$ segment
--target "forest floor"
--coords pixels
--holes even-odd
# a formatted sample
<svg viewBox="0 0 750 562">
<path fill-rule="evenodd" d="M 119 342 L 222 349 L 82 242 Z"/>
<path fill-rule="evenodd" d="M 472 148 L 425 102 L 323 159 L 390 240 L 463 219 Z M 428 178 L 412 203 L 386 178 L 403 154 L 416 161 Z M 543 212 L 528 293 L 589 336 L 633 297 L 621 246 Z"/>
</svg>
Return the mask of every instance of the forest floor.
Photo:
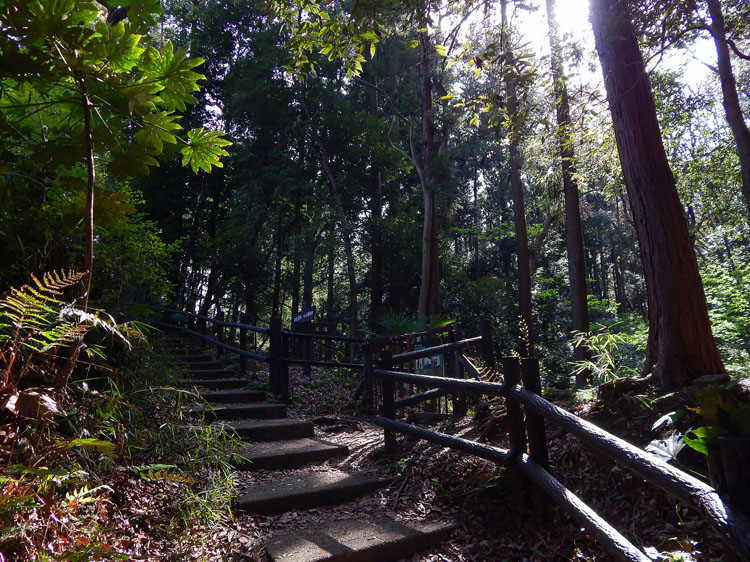
<svg viewBox="0 0 750 562">
<path fill-rule="evenodd" d="M 330 521 L 388 515 L 399 520 L 451 519 L 460 526 L 449 541 L 405 559 L 409 562 L 572 561 L 610 560 L 591 536 L 558 508 L 550 506 L 541 514 L 535 514 L 529 498 L 513 493 L 507 470 L 496 464 L 422 441 L 401 437 L 397 456 L 384 456 L 382 430 L 357 412 L 351 402 L 358 377 L 317 369 L 305 380 L 300 369 L 293 369 L 290 375 L 295 401 L 287 416 L 314 420 L 318 436 L 350 446 L 350 456 L 297 470 L 367 472 L 392 477 L 389 487 L 345 504 L 267 516 L 235 515 L 222 532 L 210 534 L 192 553 L 193 559 L 229 560 L 233 561 L 264 560 L 263 545 L 288 531 L 317 526 Z M 552 473 L 654 560 L 691 561 L 722 560 L 719 539 L 695 510 L 678 502 L 607 459 L 589 452 L 575 437 L 548 426 Z M 569 409 L 642 447 L 655 438 L 650 426 L 663 414 L 643 397 L 621 396 L 615 405 L 604 408 L 592 392 L 575 394 L 557 393 L 555 399 Z M 475 440 L 483 433 L 483 424 L 474 415 L 439 424 L 439 431 Z M 280 471 L 259 470 L 240 473 L 239 486 L 246 489 L 280 478 Z M 501 424 L 491 443 L 508 448 Z M 474 409 L 486 414 L 489 408 L 480 404 Z"/>
</svg>

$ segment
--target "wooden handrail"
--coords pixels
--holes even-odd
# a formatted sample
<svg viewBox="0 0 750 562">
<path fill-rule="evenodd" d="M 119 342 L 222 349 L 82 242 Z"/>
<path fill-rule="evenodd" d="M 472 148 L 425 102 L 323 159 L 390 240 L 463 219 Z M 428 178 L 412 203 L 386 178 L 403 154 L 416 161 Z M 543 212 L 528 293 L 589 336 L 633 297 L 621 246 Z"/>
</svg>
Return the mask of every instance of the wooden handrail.
<svg viewBox="0 0 750 562">
<path fill-rule="evenodd" d="M 533 392 L 517 384 L 491 383 L 475 380 L 463 380 L 378 369 L 374 369 L 373 374 L 386 380 L 417 384 L 437 389 L 468 392 L 493 396 L 503 396 L 521 403 L 534 414 L 539 415 L 559 425 L 582 440 L 594 450 L 610 457 L 656 486 L 698 509 L 709 524 L 721 537 L 730 548 L 745 559 L 750 559 L 750 518 L 723 501 L 717 491 L 707 484 L 667 464 L 651 454 L 555 405 Z M 537 468 L 525 469 L 536 473 Z M 535 463 L 539 470 L 544 470 L 539 464 Z M 397 426 L 389 425 L 392 430 Z M 628 561 L 633 558 L 621 558 Z"/>
<path fill-rule="evenodd" d="M 378 415 L 374 422 L 387 429 L 400 432 L 433 442 L 495 462 L 506 463 L 511 462 L 515 464 L 551 498 L 564 508 L 573 517 L 599 540 L 606 550 L 618 560 L 624 562 L 647 562 L 651 560 L 587 505 L 527 455 L 513 455 L 508 450 L 448 435 L 390 419 Z"/>
<path fill-rule="evenodd" d="M 401 363 L 422 358 L 434 356 L 453 351 L 459 351 L 471 346 L 479 345 L 482 341 L 482 337 L 475 337 L 456 342 L 452 342 L 439 345 L 418 350 L 401 353 L 393 355 L 393 363 Z"/>
</svg>

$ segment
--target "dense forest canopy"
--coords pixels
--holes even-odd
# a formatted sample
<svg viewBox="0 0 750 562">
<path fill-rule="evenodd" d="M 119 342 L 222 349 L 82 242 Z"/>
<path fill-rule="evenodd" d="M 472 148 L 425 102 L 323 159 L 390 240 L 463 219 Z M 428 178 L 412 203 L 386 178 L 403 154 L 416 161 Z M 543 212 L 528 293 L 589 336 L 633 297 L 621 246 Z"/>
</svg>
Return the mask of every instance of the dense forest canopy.
<svg viewBox="0 0 750 562">
<path fill-rule="evenodd" d="M 146 300 L 261 324 L 280 316 L 287 325 L 305 303 L 316 306 L 316 321 L 335 331 L 356 334 L 387 331 L 400 318 L 454 317 L 471 332 L 480 318 L 492 320 L 501 353 L 537 354 L 549 385 L 563 386 L 615 376 L 653 372 L 661 385 L 674 387 L 700 375 L 747 370 L 750 302 L 748 249 L 750 194 L 750 84 L 748 8 L 744 1 L 602 0 L 585 3 L 542 1 L 341 3 L 180 0 L 112 2 L 0 0 L 0 288 L 23 284 L 31 273 L 67 267 L 91 272 L 90 304 L 119 314 Z M 689 61 L 695 52 L 704 58 L 701 73 Z"/>
</svg>

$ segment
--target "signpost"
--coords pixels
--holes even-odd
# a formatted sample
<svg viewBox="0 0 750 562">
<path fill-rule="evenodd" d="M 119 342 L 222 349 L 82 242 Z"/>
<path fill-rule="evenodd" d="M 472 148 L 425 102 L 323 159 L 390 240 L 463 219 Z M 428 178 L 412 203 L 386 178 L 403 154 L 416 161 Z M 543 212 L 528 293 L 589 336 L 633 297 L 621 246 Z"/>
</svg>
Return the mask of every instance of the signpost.
<svg viewBox="0 0 750 562">
<path fill-rule="evenodd" d="M 292 319 L 294 324 L 310 322 L 314 317 L 315 313 L 315 306 L 312 306 L 306 309 L 303 302 L 303 310 L 300 312 L 294 315 Z"/>
</svg>

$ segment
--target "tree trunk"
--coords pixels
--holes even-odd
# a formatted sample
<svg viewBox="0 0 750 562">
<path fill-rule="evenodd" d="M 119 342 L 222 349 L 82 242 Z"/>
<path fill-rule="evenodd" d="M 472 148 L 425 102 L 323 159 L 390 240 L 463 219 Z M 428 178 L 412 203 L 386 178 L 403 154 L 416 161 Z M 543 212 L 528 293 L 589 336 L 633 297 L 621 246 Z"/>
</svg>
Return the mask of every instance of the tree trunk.
<svg viewBox="0 0 750 562">
<path fill-rule="evenodd" d="M 516 77 L 511 75 L 506 68 L 503 77 L 507 101 L 507 110 L 510 124 L 509 137 L 509 171 L 513 202 L 513 210 L 518 266 L 518 286 L 519 312 L 521 327 L 520 349 L 522 356 L 533 356 L 534 352 L 531 283 L 529 252 L 523 188 L 521 177 L 521 156 L 519 150 L 519 135 L 520 119 L 516 86 Z M 512 56 L 509 49 L 506 8 L 507 0 L 501 0 L 501 7 L 503 31 L 505 39 L 503 49 L 507 57 Z"/>
<path fill-rule="evenodd" d="M 305 244 L 305 259 L 303 271 L 303 301 L 313 303 L 313 279 L 315 260 L 316 250 L 318 242 L 318 233 L 315 228 L 311 227 L 308 230 L 308 237 L 312 239 Z"/>
<path fill-rule="evenodd" d="M 300 246 L 301 240 L 300 234 L 301 226 L 301 209 L 302 203 L 299 191 L 296 196 L 292 232 L 293 239 L 292 248 L 292 268 L 291 291 L 291 311 L 292 315 L 296 314 L 300 309 L 301 275 L 301 250 Z"/>
<path fill-rule="evenodd" d="M 743 197 L 750 216 L 750 131 L 747 126 L 740 106 L 735 78 L 733 73 L 730 54 L 726 36 L 726 28 L 721 6 L 720 0 L 707 0 L 711 20 L 710 31 L 713 37 L 717 52 L 717 65 L 722 91 L 722 98 L 726 119 L 730 127 L 736 144 L 740 165 Z"/>
<path fill-rule="evenodd" d="M 349 337 L 355 337 L 357 328 L 358 309 L 357 298 L 357 289 L 354 254 L 352 242 L 352 231 L 343 206 L 343 202 L 336 178 L 330 166 L 330 159 L 325 145 L 317 133 L 313 132 L 314 139 L 316 144 L 321 165 L 328 180 L 342 232 L 343 244 L 346 257 L 347 276 L 349 287 Z M 307 120 L 312 124 L 311 114 L 304 101 L 300 100 L 300 104 Z M 354 353 L 350 350 L 350 356 Z"/>
<path fill-rule="evenodd" d="M 84 147 L 86 156 L 87 178 L 87 197 L 84 221 L 85 231 L 84 267 L 86 274 L 83 280 L 83 295 L 79 302 L 82 309 L 87 310 L 90 293 L 93 268 L 94 220 L 95 166 L 93 147 L 92 106 L 86 90 L 85 82 L 81 79 L 80 84 L 83 96 L 82 100 L 84 120 Z"/>
<path fill-rule="evenodd" d="M 332 328 L 335 329 L 334 315 L 335 313 L 335 254 L 336 256 L 335 224 L 332 222 L 330 226 L 330 235 L 328 243 L 327 297 L 326 302 L 326 317 Z"/>
<path fill-rule="evenodd" d="M 370 208 L 371 270 L 370 274 L 371 280 L 371 294 L 370 323 L 371 329 L 375 329 L 376 320 L 382 312 L 383 304 L 383 262 L 382 239 L 382 209 L 381 172 L 377 163 L 372 162 L 370 172 Z M 368 88 L 369 101 L 369 112 L 374 117 L 378 117 L 378 91 L 374 88 Z"/>
<path fill-rule="evenodd" d="M 625 0 L 591 0 L 591 19 L 610 106 L 617 146 L 643 262 L 648 298 L 649 333 L 644 371 L 653 372 L 656 382 L 665 388 L 678 387 L 701 375 L 723 373 L 724 368 L 712 335 L 696 259 L 675 185 L 662 142 L 653 99 L 644 65 Z"/>
<path fill-rule="evenodd" d="M 274 270 L 272 297 L 272 305 L 271 318 L 279 318 L 281 313 L 281 282 L 282 260 L 282 238 L 282 219 L 280 213 L 277 220 L 276 245 L 276 252 Z"/>
<path fill-rule="evenodd" d="M 589 332 L 589 318 L 587 300 L 588 290 L 587 286 L 583 234 L 579 202 L 579 192 L 576 178 L 575 155 L 573 143 L 568 90 L 564 74 L 557 22 L 555 16 L 555 0 L 546 0 L 551 52 L 551 65 L 557 122 L 559 131 L 559 142 L 558 149 L 560 154 L 565 207 L 566 244 L 571 302 L 572 325 L 574 332 Z M 591 352 L 584 343 L 574 348 L 574 361 L 585 361 L 591 359 Z M 590 377 L 590 373 L 585 370 L 576 375 L 576 384 L 580 385 L 585 384 Z"/>
<path fill-rule="evenodd" d="M 436 191 L 437 178 L 433 169 L 433 162 L 436 151 L 432 110 L 432 80 L 430 74 L 430 67 L 432 48 L 428 32 L 419 33 L 419 82 L 421 141 L 421 151 L 419 158 L 420 179 L 423 193 L 424 208 L 422 242 L 422 256 L 420 290 L 418 304 L 418 318 L 424 319 L 439 312 L 440 301 L 439 296 L 439 258 L 437 250 Z M 426 8 L 422 5 L 421 26 L 426 27 L 427 16 Z"/>
</svg>

